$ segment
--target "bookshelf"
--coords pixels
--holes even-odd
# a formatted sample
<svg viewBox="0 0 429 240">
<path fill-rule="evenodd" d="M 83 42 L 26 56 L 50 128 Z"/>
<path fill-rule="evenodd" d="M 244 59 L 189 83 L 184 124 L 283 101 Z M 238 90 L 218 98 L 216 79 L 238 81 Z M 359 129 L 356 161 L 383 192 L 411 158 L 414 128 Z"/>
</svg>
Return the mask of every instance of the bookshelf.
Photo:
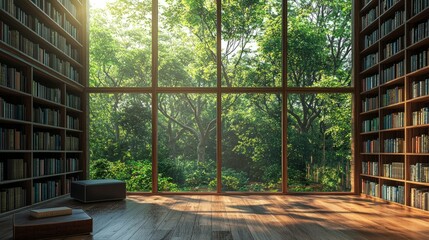
<svg viewBox="0 0 429 240">
<path fill-rule="evenodd" d="M 0 212 L 0 216 L 13 212 L 18 209 L 70 193 L 70 182 L 79 179 L 85 179 L 87 175 L 86 126 L 87 99 L 85 92 L 88 75 L 88 49 L 87 0 L 34 0 L 28 1 L 0 0 L 0 146 Z"/>
<path fill-rule="evenodd" d="M 355 45 L 357 49 L 355 59 L 355 81 L 358 93 L 356 105 L 358 110 L 357 115 L 359 132 L 356 143 L 359 155 L 356 162 L 359 175 L 359 186 L 358 191 L 362 194 L 415 208 L 428 210 L 429 188 L 429 67 L 429 0 L 364 0 L 355 2 Z"/>
</svg>

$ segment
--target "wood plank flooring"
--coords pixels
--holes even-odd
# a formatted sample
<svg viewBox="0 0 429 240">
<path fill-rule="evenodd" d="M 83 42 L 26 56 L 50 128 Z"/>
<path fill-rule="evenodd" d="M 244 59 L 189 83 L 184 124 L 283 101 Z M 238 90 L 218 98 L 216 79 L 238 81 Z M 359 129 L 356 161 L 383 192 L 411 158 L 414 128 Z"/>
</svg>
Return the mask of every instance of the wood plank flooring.
<svg viewBox="0 0 429 240">
<path fill-rule="evenodd" d="M 67 197 L 58 199 L 33 208 L 64 206 L 84 209 L 93 219 L 93 235 L 70 237 L 66 239 L 146 239 L 150 240 L 165 239 L 180 240 L 184 239 L 197 240 L 239 239 L 246 240 L 326 239 L 330 240 L 357 239 L 390 239 L 394 240 L 409 239 L 427 239 L 429 235 L 429 213 L 410 209 L 392 204 L 376 202 L 356 196 L 317 196 L 309 195 L 305 196 L 257 195 L 246 196 L 234 195 L 227 196 L 211 195 L 188 195 L 154 196 L 128 195 L 125 201 L 106 202 L 91 204 L 82 204 Z M 0 239 L 12 239 L 12 216 L 0 217 Z"/>
</svg>

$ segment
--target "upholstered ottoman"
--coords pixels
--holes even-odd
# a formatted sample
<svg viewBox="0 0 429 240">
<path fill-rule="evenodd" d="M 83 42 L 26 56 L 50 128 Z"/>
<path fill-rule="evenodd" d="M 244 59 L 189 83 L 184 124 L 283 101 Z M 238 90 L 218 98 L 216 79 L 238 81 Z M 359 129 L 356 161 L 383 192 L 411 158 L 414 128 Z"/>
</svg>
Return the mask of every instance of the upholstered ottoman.
<svg viewBox="0 0 429 240">
<path fill-rule="evenodd" d="M 87 180 L 75 181 L 71 183 L 71 191 L 70 196 L 82 202 L 92 202 L 114 200 L 121 200 L 126 198 L 126 186 L 125 182 L 117 180 L 109 179 L 99 179 L 97 180 Z"/>
</svg>

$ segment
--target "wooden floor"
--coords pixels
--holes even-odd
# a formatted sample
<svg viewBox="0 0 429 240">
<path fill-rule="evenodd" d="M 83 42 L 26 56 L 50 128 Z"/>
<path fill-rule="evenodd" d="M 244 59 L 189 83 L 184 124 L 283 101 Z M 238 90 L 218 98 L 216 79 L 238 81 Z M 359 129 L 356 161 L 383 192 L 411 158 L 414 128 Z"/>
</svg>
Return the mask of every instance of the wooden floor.
<svg viewBox="0 0 429 240">
<path fill-rule="evenodd" d="M 272 196 L 219 196 L 207 195 L 143 196 L 129 195 L 125 201 L 108 202 L 92 204 L 81 204 L 67 197 L 56 200 L 36 207 L 69 206 L 75 208 L 83 208 L 93 219 L 93 231 L 92 235 L 76 237 L 67 239 L 192 239 L 200 240 L 209 239 L 241 239 L 245 240 L 260 239 L 274 240 L 281 239 L 326 239 L 330 240 L 341 239 L 388 239 L 392 240 L 403 239 L 428 239 L 429 233 L 429 213 L 405 208 L 398 205 L 375 202 L 355 196 Z M 12 216 L 0 217 L 0 239 L 12 239 Z"/>
</svg>

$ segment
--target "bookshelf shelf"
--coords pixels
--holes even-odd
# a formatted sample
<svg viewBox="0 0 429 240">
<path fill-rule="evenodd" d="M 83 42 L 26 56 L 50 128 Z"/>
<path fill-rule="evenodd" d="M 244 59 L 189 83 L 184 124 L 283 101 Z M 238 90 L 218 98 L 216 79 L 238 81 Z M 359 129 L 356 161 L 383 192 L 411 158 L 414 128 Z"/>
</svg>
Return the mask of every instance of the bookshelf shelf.
<svg viewBox="0 0 429 240">
<path fill-rule="evenodd" d="M 361 71 L 361 75 L 369 75 L 369 74 L 377 72 L 378 68 L 378 64 L 374 64 L 374 65 L 366 69 Z"/>
<path fill-rule="evenodd" d="M 415 71 L 408 74 L 408 77 L 412 77 L 421 75 L 428 74 L 429 72 L 429 66 L 428 66 L 421 68 Z"/>
<path fill-rule="evenodd" d="M 394 39 L 401 35 L 404 32 L 405 28 L 405 24 L 403 24 L 394 29 L 390 32 L 383 36 L 382 35 L 379 41 L 382 42 L 386 42 Z"/>
<path fill-rule="evenodd" d="M 397 10 L 403 9 L 404 5 L 404 1 L 402 0 L 400 0 L 393 5 L 387 9 L 382 13 L 381 12 L 380 19 L 382 20 L 386 20 L 386 18 L 390 18 Z M 381 10 L 382 6 L 381 8 L 380 6 L 380 12 Z"/>
<path fill-rule="evenodd" d="M 82 65 L 75 59 L 71 57 L 57 47 L 52 44 L 28 27 L 22 24 L 15 18 L 8 13 L 3 10 L 0 9 L 0 14 L 1 14 L 7 17 L 8 23 L 15 28 L 20 32 L 24 32 L 28 35 L 24 36 L 40 44 L 41 47 L 45 49 L 51 50 L 53 51 L 62 58 L 72 63 L 76 66 L 82 69 Z"/>
<path fill-rule="evenodd" d="M 0 181 L 0 185 L 4 185 L 13 183 L 24 182 L 31 180 L 31 178 L 20 178 L 22 179 L 18 179 L 10 180 Z"/>
<path fill-rule="evenodd" d="M 420 21 L 427 19 L 427 17 L 429 13 L 429 7 L 426 7 L 425 9 L 414 16 L 413 16 L 407 21 L 409 24 L 413 24 Z"/>
<path fill-rule="evenodd" d="M 402 126 L 401 128 L 397 128 L 383 129 L 379 130 L 380 133 L 384 133 L 383 132 L 385 133 L 388 132 L 395 132 L 404 131 L 404 129 Z"/>
<path fill-rule="evenodd" d="M 10 123 L 17 124 L 32 124 L 31 122 L 22 120 L 18 120 L 9 118 L 0 117 L 0 122 Z"/>
<path fill-rule="evenodd" d="M 378 179 L 381 177 L 379 176 L 371 175 L 363 174 L 359 174 L 363 177 L 374 178 Z"/>
<path fill-rule="evenodd" d="M 378 2 L 378 0 L 374 0 L 370 1 L 360 9 L 361 14 L 363 14 L 367 12 L 369 11 L 367 10 L 369 10 L 376 6 Z"/>
<path fill-rule="evenodd" d="M 404 179 L 392 178 L 380 176 L 379 179 L 384 180 L 398 182 L 405 183 L 406 181 Z"/>
<path fill-rule="evenodd" d="M 429 187 L 429 183 L 427 182 L 420 182 L 410 181 L 406 181 L 409 183 L 415 185 L 417 185 Z"/>
<path fill-rule="evenodd" d="M 357 143 L 360 148 L 358 165 L 363 167 L 358 169 L 361 182 L 359 192 L 368 197 L 411 207 L 416 207 L 414 200 L 429 184 L 425 182 L 418 182 L 407 180 L 422 176 L 416 175 L 416 171 L 427 171 L 429 153 L 412 153 L 416 151 L 426 152 L 426 148 L 422 144 L 429 131 L 429 124 L 411 125 L 422 122 L 426 123 L 426 109 L 429 98 L 425 91 L 426 82 L 429 77 L 429 59 L 425 55 L 429 50 L 429 29 L 429 6 L 413 16 L 412 11 L 418 11 L 415 4 L 424 3 L 419 0 L 407 1 L 403 0 L 393 1 L 371 1 L 364 6 L 367 1 L 361 0 L 355 5 L 364 7 L 355 10 L 355 22 L 361 22 L 367 18 L 367 13 L 378 6 L 380 12 L 376 26 L 371 24 L 371 30 L 379 29 L 381 37 L 377 41 L 377 47 L 371 46 L 370 51 L 363 48 L 368 33 L 360 30 L 361 26 L 359 24 L 354 28 L 359 44 L 355 44 L 358 48 L 354 68 L 360 70 L 364 59 L 370 53 L 379 52 L 382 60 L 369 69 L 361 72 L 355 71 L 356 86 L 360 86 L 358 97 L 358 122 L 365 127 L 375 118 L 379 118 L 379 127 L 371 132 L 364 132 L 367 128 L 361 128 Z M 370 74 L 379 74 L 380 78 L 379 85 L 369 90 L 365 90 Z M 367 147 L 369 143 L 379 144 L 380 153 L 367 153 Z M 374 99 L 380 101 L 376 103 L 370 102 L 371 106 L 379 106 L 375 110 L 365 111 L 368 107 L 362 104 Z M 380 177 L 367 174 L 370 168 L 375 168 L 379 171 Z M 383 8 L 387 8 L 383 13 Z"/>
<path fill-rule="evenodd" d="M 85 91 L 88 75 L 88 57 L 87 14 L 88 0 L 44 0 L 42 5 L 38 6 L 35 1 L 7 1 L 7 5 L 0 4 L 0 64 L 8 74 L 0 76 L 0 95 L 6 106 L 14 111 L 0 116 L 0 122 L 5 128 L 2 134 L 8 138 L 15 137 L 13 144 L 11 140 L 0 151 L 1 157 L 0 162 L 0 202 L 10 203 L 7 208 L 0 208 L 0 217 L 33 204 L 53 199 L 69 193 L 71 181 L 87 178 L 87 160 L 85 136 L 86 127 L 86 102 Z M 69 101 L 77 102 L 83 109 L 74 109 L 69 106 Z M 71 101 L 67 95 L 74 94 Z"/>
<path fill-rule="evenodd" d="M 392 56 L 391 56 L 387 58 L 385 58 L 380 61 L 380 65 L 386 65 L 391 64 L 400 60 L 404 58 L 405 52 L 405 50 L 402 50 L 400 51 Z"/>
<path fill-rule="evenodd" d="M 362 55 L 366 55 L 377 50 L 378 48 L 379 40 L 376 41 L 371 45 L 366 48 L 363 49 L 360 54 Z"/>
<path fill-rule="evenodd" d="M 423 124 L 421 125 L 414 125 L 408 126 L 405 128 L 410 129 L 416 129 L 421 128 L 426 129 L 424 128 L 429 128 L 429 124 Z"/>
</svg>

